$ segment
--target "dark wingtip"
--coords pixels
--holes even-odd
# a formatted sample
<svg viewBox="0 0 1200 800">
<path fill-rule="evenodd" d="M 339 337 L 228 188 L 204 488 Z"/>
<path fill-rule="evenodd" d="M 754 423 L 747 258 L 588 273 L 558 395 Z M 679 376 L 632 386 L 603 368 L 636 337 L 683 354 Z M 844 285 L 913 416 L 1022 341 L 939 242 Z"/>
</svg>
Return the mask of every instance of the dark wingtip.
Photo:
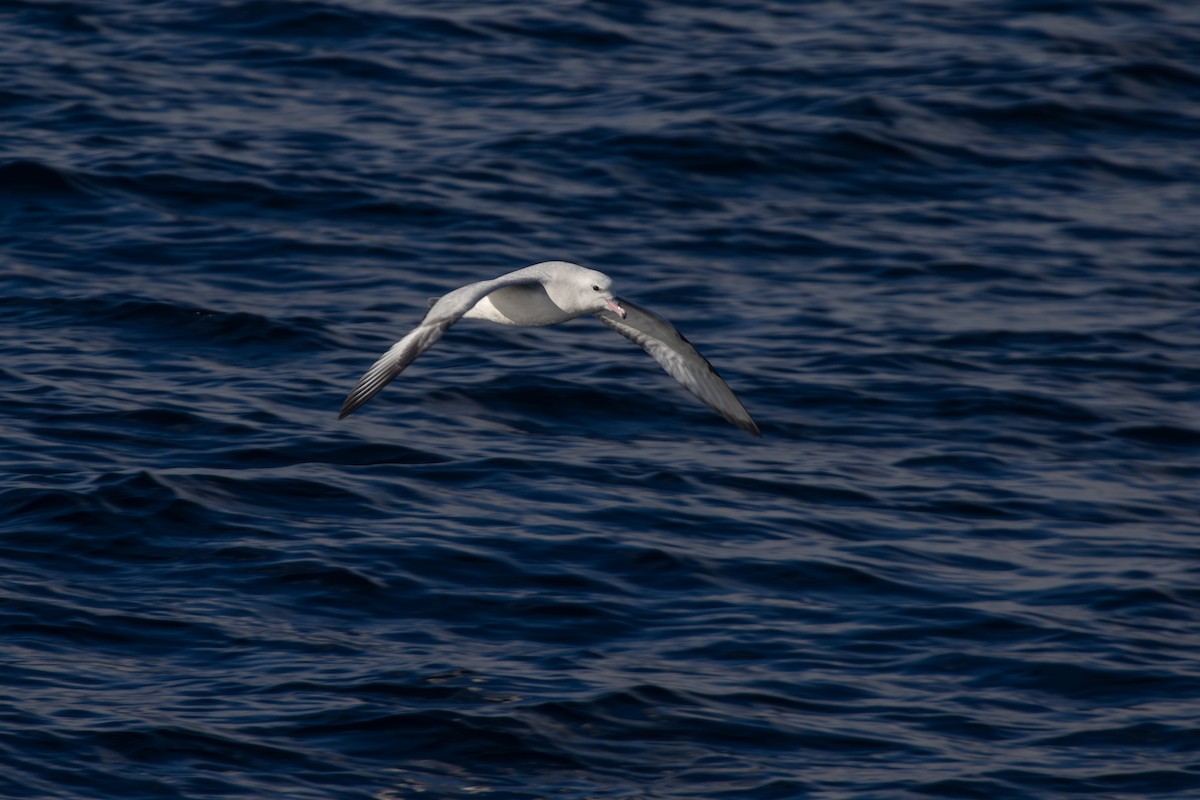
<svg viewBox="0 0 1200 800">
<path fill-rule="evenodd" d="M 362 405 L 362 401 L 356 402 L 353 394 L 352 394 L 346 398 L 339 412 L 338 417 L 339 421 L 350 415 Z"/>
<path fill-rule="evenodd" d="M 735 425 L 741 429 L 757 437 L 761 438 L 762 434 L 757 424 L 751 419 L 748 417 L 744 420 L 735 421 Z"/>
</svg>

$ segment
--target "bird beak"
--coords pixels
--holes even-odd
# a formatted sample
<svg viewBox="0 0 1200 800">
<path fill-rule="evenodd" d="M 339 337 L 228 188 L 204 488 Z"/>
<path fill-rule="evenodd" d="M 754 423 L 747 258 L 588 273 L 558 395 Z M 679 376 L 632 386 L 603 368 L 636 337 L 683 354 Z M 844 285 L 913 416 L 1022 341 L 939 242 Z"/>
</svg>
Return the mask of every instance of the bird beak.
<svg viewBox="0 0 1200 800">
<path fill-rule="evenodd" d="M 627 312 L 620 306 L 614 298 L 608 298 L 606 302 L 610 310 L 621 318 L 623 319 L 627 317 Z"/>
</svg>

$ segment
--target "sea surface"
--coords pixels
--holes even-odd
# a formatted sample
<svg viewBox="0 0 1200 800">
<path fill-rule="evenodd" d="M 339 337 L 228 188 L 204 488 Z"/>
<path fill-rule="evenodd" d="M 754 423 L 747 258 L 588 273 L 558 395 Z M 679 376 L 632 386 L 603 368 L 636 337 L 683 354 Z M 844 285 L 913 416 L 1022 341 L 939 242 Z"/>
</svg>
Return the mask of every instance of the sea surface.
<svg viewBox="0 0 1200 800">
<path fill-rule="evenodd" d="M 6 0 L 0 21 L 0 798 L 72 800 L 291 798 L 302 800 L 862 800 L 1200 797 L 1200 4 L 1175 0 L 706 1 Z M 420 320 L 430 297 L 546 259 L 574 260 L 612 275 L 617 293 L 670 319 L 721 372 L 763 429 L 761 439 L 734 428 L 682 390 L 641 350 L 589 317 L 534 330 L 464 320 L 360 412 L 338 422 L 341 400 L 375 358 Z"/>
</svg>

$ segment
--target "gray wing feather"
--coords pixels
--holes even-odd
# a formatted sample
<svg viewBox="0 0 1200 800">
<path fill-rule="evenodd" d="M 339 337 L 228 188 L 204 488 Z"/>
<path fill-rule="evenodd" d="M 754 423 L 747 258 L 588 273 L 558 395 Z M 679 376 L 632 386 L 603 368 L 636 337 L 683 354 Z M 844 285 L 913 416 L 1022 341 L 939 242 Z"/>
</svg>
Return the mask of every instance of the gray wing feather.
<svg viewBox="0 0 1200 800">
<path fill-rule="evenodd" d="M 600 311 L 594 315 L 606 325 L 642 347 L 669 374 L 682 386 L 732 424 L 756 436 L 762 436 L 759 428 L 729 387 L 707 360 L 665 319 L 624 299 L 618 299 L 618 303 L 628 313 L 624 320 L 610 311 Z"/>
<path fill-rule="evenodd" d="M 538 283 L 528 278 L 503 277 L 474 283 L 455 290 L 440 298 L 431 298 L 430 308 L 420 324 L 390 348 L 362 377 L 346 397 L 339 413 L 339 419 L 345 418 L 371 399 L 419 356 L 432 346 L 446 331 L 484 297 L 499 288 L 524 283 Z"/>
</svg>

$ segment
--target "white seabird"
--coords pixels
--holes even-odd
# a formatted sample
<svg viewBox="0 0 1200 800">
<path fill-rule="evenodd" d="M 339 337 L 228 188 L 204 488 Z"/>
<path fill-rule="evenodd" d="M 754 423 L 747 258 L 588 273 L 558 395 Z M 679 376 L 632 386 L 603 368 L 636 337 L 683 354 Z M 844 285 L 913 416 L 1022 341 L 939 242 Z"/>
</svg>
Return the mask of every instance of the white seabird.
<svg viewBox="0 0 1200 800">
<path fill-rule="evenodd" d="M 501 324 L 519 326 L 542 326 L 563 322 L 588 313 L 641 347 L 687 390 L 735 426 L 761 437 L 760 429 L 715 369 L 667 320 L 628 301 L 614 297 L 610 276 L 569 262 L 547 260 L 493 279 L 468 284 L 432 301 L 423 320 L 376 361 L 347 396 L 338 415 L 340 420 L 360 408 L 433 344 L 460 318 L 481 319 Z"/>
</svg>

